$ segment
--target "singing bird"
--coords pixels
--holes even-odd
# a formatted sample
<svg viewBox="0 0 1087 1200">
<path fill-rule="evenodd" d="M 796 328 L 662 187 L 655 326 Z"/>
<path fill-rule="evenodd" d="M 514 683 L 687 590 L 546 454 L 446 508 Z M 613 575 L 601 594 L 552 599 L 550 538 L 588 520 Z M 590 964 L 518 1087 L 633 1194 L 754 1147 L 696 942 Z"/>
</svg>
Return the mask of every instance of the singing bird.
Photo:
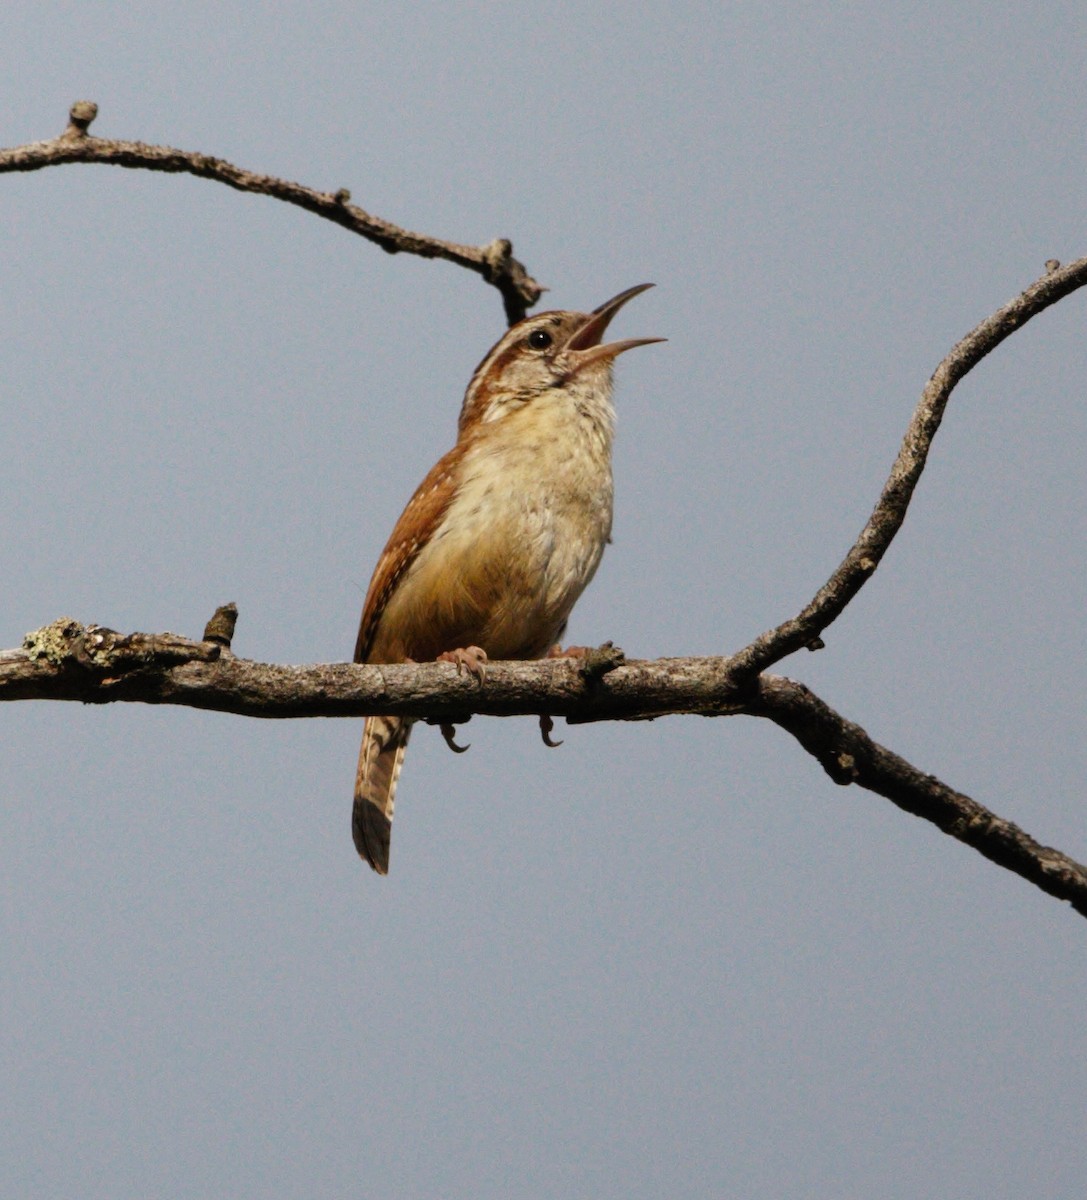
<svg viewBox="0 0 1087 1200">
<path fill-rule="evenodd" d="M 397 663 L 440 659 L 466 666 L 482 678 L 486 660 L 532 660 L 554 651 L 576 601 L 594 575 L 611 531 L 613 496 L 611 457 L 615 415 L 612 403 L 614 359 L 626 350 L 665 339 L 641 338 L 602 343 L 609 322 L 628 301 L 653 285 L 644 283 L 620 293 L 591 312 L 553 311 L 532 315 L 511 327 L 483 359 L 468 385 L 460 413 L 456 445 L 436 463 L 408 502 L 375 568 L 364 605 L 353 661 L 361 663 Z M 356 849 L 379 874 L 387 874 L 395 791 L 412 725 L 410 718 L 375 716 L 366 720 L 356 775 L 352 827 Z"/>
</svg>

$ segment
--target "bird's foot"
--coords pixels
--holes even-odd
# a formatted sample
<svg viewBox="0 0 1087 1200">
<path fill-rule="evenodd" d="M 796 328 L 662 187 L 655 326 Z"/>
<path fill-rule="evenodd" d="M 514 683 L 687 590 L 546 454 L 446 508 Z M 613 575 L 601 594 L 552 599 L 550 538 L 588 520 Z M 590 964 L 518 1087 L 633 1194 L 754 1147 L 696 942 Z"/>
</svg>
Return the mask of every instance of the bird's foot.
<svg viewBox="0 0 1087 1200">
<path fill-rule="evenodd" d="M 438 655 L 436 661 L 450 663 L 456 666 L 459 676 L 465 669 L 482 684 L 485 679 L 486 671 L 487 655 L 482 648 L 475 646 L 469 646 L 444 652 Z"/>
<path fill-rule="evenodd" d="M 548 651 L 545 657 L 549 659 L 567 658 L 574 659 L 584 659 L 590 652 L 591 648 L 586 646 L 571 646 L 564 649 L 559 644 L 555 644 Z"/>
</svg>

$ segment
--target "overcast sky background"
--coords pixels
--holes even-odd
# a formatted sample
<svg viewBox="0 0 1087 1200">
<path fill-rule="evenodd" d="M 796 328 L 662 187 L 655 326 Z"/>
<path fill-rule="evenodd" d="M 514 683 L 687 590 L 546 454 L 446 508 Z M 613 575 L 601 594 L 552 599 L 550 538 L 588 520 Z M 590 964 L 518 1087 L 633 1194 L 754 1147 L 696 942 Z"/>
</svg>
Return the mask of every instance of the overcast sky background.
<svg viewBox="0 0 1087 1200">
<path fill-rule="evenodd" d="M 747 718 L 565 728 L 562 750 L 544 749 L 533 720 L 473 720 L 458 758 L 427 728 L 416 733 L 401 782 L 388 880 L 358 862 L 348 829 L 360 721 L 260 722 L 183 710 L 26 704 L 3 708 L 0 1193 L 20 1197 L 708 1197 L 1068 1197 L 1082 1194 L 1087 1105 L 1087 925 L 1068 908 L 870 793 L 835 787 L 786 734 Z M 615 541 L 571 621 L 571 642 L 615 641 L 633 656 L 728 653 L 798 609 L 831 572 L 867 517 L 924 381 L 953 342 L 1043 272 L 1045 260 L 1086 254 L 1087 17 L 1082 4 L 670 5 L 40 4 L 8 0 L 0 17 L 0 145 L 59 134 L 75 98 L 99 102 L 95 133 L 191 148 L 323 189 L 350 188 L 356 204 L 406 227 L 473 244 L 508 235 L 554 306 L 589 309 L 628 285 L 656 281 L 615 323 L 618 336 L 667 336 L 618 364 Z M 187 177 L 74 165 L 0 180 L 3 647 L 56 617 L 197 636 L 218 603 L 239 603 L 238 654 L 294 663 L 348 659 L 370 570 L 406 498 L 452 438 L 469 373 L 504 329 L 498 294 L 450 265 L 392 256 L 300 210 Z M 885 744 L 1075 857 L 1085 858 L 1084 302 L 1076 295 L 1016 334 L 956 392 L 905 528 L 871 583 L 827 635 L 827 650 L 783 665 Z"/>
</svg>

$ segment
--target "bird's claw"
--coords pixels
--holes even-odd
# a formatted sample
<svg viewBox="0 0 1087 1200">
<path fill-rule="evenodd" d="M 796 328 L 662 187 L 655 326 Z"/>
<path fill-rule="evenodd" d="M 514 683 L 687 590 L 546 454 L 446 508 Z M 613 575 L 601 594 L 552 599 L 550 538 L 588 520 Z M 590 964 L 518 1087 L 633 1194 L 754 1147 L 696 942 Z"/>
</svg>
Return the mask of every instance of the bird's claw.
<svg viewBox="0 0 1087 1200">
<path fill-rule="evenodd" d="M 448 747 L 455 753 L 464 753 L 470 748 L 470 744 L 458 745 L 455 741 L 455 725 L 450 722 L 442 722 L 440 725 L 440 731 Z"/>
<path fill-rule="evenodd" d="M 552 718 L 546 714 L 542 714 L 539 718 L 539 722 L 542 739 L 545 745 L 550 748 L 558 748 L 563 744 L 563 740 L 552 740 L 550 735 L 554 728 L 554 723 Z"/>
<path fill-rule="evenodd" d="M 456 666 L 458 675 L 465 669 L 482 684 L 485 680 L 486 672 L 487 655 L 483 649 L 477 646 L 469 646 L 450 650 L 438 655 L 436 661 L 450 663 Z"/>
</svg>

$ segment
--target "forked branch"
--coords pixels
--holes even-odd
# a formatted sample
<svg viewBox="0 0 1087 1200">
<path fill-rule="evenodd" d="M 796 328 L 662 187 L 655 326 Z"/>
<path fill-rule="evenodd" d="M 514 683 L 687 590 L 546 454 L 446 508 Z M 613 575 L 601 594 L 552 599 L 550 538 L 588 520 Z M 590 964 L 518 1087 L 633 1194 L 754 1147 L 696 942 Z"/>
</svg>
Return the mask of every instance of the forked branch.
<svg viewBox="0 0 1087 1200">
<path fill-rule="evenodd" d="M 1024 831 L 874 742 L 861 727 L 842 717 L 801 684 L 780 676 L 761 675 L 755 687 L 736 683 L 735 658 L 692 658 L 626 662 L 614 647 L 604 647 L 585 662 L 565 658 L 521 663 L 490 662 L 482 685 L 450 664 L 364 665 L 341 663 L 296 667 L 239 660 L 228 651 L 233 622 L 213 619 L 200 643 L 172 635 L 122 634 L 64 619 L 26 636 L 23 648 L 0 652 L 0 700 L 45 699 L 101 703 L 125 701 L 181 705 L 261 718 L 360 717 L 376 713 L 410 716 L 437 723 L 467 720 L 471 714 L 564 716 L 569 723 L 649 719 L 669 714 L 750 715 L 770 720 L 792 735 L 839 785 L 852 783 L 883 796 L 1087 915 L 1087 867 L 1031 838 Z"/>
<path fill-rule="evenodd" d="M 751 715 L 772 721 L 791 734 L 838 784 L 854 783 L 889 799 L 1087 915 L 1087 867 L 1029 837 L 1025 832 L 874 742 L 859 726 L 841 717 L 801 684 L 763 672 L 799 648 L 812 647 L 872 575 L 901 526 L 953 388 L 977 363 L 1031 318 L 1087 283 L 1087 258 L 1063 267 L 1051 261 L 1044 276 L 961 340 L 942 361 L 925 388 L 884 488 L 866 525 L 840 565 L 805 608 L 731 657 L 624 662 L 620 652 L 606 649 L 582 662 L 491 663 L 482 686 L 445 664 L 280 666 L 237 659 L 229 651 L 236 611 L 220 609 L 199 642 L 171 635 L 121 634 L 63 619 L 28 636 L 21 649 L 0 652 L 0 699 L 64 699 L 95 703 L 126 701 L 181 705 L 266 718 L 390 714 L 443 722 L 467 719 L 470 714 L 564 716 L 572 723 L 692 713 L 706 716 Z M 72 107 L 69 126 L 57 139 L 0 151 L 0 171 L 31 170 L 67 162 L 95 162 L 196 175 L 288 201 L 346 227 L 386 249 L 445 259 L 475 271 L 500 290 L 510 323 L 521 318 L 543 291 L 513 257 L 508 240 L 473 248 L 411 233 L 352 206 L 346 189 L 328 193 L 244 170 L 222 160 L 172 148 L 94 138 L 87 132 L 97 106 L 83 101 Z"/>
</svg>

